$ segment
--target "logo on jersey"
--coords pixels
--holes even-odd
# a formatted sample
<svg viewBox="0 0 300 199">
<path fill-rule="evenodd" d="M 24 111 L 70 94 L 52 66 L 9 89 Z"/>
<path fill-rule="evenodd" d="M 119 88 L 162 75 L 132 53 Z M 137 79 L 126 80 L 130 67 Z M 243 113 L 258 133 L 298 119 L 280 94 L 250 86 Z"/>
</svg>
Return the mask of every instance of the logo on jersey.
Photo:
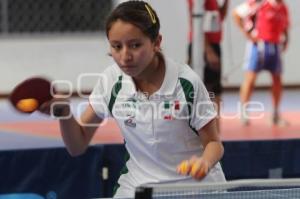
<svg viewBox="0 0 300 199">
<path fill-rule="evenodd" d="M 130 118 L 126 119 L 124 122 L 125 125 L 131 127 L 135 128 L 136 126 L 135 117 L 134 116 L 130 116 Z"/>
<path fill-rule="evenodd" d="M 176 115 L 175 113 L 180 110 L 180 104 L 179 100 L 174 100 L 176 101 L 165 101 L 164 103 L 164 107 L 163 116 L 164 120 L 173 120 L 175 115 Z"/>
</svg>

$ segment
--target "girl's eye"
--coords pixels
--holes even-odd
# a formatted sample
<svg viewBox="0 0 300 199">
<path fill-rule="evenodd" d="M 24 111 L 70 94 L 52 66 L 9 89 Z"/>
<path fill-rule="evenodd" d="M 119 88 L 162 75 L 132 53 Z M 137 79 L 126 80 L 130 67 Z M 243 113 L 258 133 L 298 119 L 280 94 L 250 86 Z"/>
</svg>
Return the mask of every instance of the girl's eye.
<svg viewBox="0 0 300 199">
<path fill-rule="evenodd" d="M 116 50 L 120 50 L 121 49 L 121 45 L 111 45 L 112 48 Z"/>
<path fill-rule="evenodd" d="M 140 47 L 142 45 L 139 43 L 134 43 L 130 45 L 130 48 L 135 49 Z"/>
</svg>

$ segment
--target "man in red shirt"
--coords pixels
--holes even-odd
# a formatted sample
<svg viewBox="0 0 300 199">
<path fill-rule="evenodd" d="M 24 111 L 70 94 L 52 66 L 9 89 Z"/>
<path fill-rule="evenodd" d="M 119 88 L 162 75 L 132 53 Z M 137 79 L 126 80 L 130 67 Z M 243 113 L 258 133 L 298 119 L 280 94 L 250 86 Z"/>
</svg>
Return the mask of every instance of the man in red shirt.
<svg viewBox="0 0 300 199">
<path fill-rule="evenodd" d="M 205 10 L 203 23 L 204 37 L 204 60 L 205 64 L 204 69 L 204 83 L 207 89 L 210 92 L 212 100 L 217 104 L 218 113 L 220 104 L 222 90 L 221 79 L 221 48 L 220 44 L 222 39 L 222 23 L 227 13 L 228 4 L 229 0 L 224 0 L 222 6 L 219 6 L 217 0 L 204 0 L 204 10 Z M 188 5 L 189 9 L 189 23 L 190 27 L 189 36 L 188 61 L 188 64 L 191 64 L 192 46 L 193 39 L 192 22 L 192 16 L 193 10 L 194 0 L 187 0 Z M 219 120 L 218 122 L 218 129 L 219 127 Z"/>
<path fill-rule="evenodd" d="M 271 73 L 273 84 L 271 89 L 272 93 L 273 108 L 272 123 L 275 125 L 285 125 L 288 123 L 280 118 L 279 108 L 282 92 L 282 85 L 281 74 L 282 70 L 281 53 L 283 51 L 287 48 L 288 42 L 288 36 L 289 18 L 288 9 L 283 0 L 263 0 L 256 8 L 255 19 L 254 23 L 255 23 L 254 31 L 247 31 L 245 28 L 245 17 L 242 12 L 241 6 L 237 7 L 234 11 L 233 15 L 237 25 L 251 42 L 245 67 L 246 69 L 245 78 L 240 91 L 240 96 L 243 109 L 241 116 L 242 121 L 245 125 L 249 124 L 246 109 L 252 93 L 257 75 L 262 70 L 266 70 Z M 253 0 L 246 1 L 251 9 L 251 3 L 256 2 Z"/>
</svg>

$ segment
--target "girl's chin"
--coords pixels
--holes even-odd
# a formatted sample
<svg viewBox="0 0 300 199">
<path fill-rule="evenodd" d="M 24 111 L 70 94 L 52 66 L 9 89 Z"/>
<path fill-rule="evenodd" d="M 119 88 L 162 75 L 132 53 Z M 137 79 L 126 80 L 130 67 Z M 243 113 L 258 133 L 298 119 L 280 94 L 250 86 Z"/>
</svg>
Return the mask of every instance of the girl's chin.
<svg viewBox="0 0 300 199">
<path fill-rule="evenodd" d="M 130 70 L 123 69 L 123 72 L 129 76 L 134 77 L 138 75 L 136 71 L 132 70 L 128 69 Z"/>
</svg>

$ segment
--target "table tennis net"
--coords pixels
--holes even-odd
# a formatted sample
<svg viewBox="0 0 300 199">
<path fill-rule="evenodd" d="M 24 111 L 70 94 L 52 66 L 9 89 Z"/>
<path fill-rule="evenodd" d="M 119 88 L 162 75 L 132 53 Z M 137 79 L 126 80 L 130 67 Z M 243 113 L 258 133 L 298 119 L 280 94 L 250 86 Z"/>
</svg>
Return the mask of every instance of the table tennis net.
<svg viewBox="0 0 300 199">
<path fill-rule="evenodd" d="M 225 183 L 217 183 L 205 184 L 201 183 L 183 184 L 177 184 L 172 183 L 166 184 L 149 184 L 136 188 L 135 199 L 203 199 L 201 198 L 208 199 L 274 199 L 272 198 L 279 199 L 296 199 L 296 198 L 300 199 L 300 179 L 258 179 L 256 180 L 241 180 L 229 181 Z"/>
</svg>

